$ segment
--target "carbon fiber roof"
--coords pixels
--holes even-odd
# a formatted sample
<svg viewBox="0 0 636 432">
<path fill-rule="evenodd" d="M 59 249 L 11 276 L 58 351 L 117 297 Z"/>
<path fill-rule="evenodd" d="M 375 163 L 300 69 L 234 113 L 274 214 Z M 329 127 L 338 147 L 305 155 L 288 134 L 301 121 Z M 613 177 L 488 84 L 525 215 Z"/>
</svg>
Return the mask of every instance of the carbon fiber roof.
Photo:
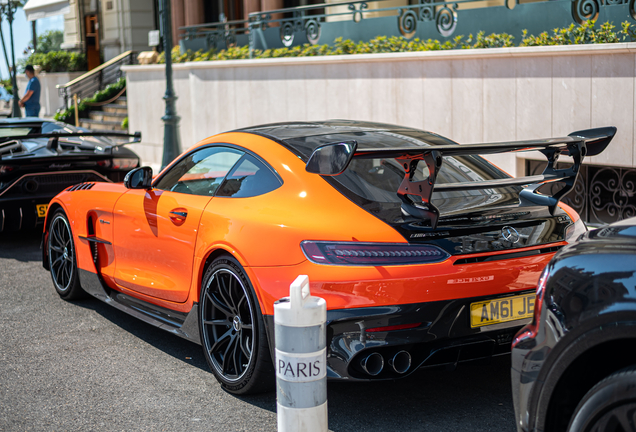
<svg viewBox="0 0 636 432">
<path fill-rule="evenodd" d="M 407 147 L 458 144 L 451 140 L 434 133 L 407 127 L 381 123 L 347 120 L 329 120 L 316 122 L 289 122 L 260 125 L 237 130 L 237 132 L 254 133 L 272 138 L 289 147 L 305 159 L 309 157 L 315 148 L 328 143 L 351 140 L 357 141 L 360 148 Z"/>
</svg>

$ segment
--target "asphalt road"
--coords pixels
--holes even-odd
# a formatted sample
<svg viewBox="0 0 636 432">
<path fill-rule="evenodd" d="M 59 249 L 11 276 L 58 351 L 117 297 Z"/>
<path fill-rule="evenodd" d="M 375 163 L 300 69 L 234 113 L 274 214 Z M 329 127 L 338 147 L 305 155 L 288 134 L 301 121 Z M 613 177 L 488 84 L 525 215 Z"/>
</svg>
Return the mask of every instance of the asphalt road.
<svg viewBox="0 0 636 432">
<path fill-rule="evenodd" d="M 53 287 L 49 275 L 41 266 L 38 234 L 0 237 L 0 430 L 100 430 L 276 431 L 276 408 L 275 393 L 246 397 L 235 397 L 223 391 L 207 368 L 200 346 L 154 328 L 94 299 L 71 302 L 60 300 Z M 437 370 L 421 371 L 407 379 L 391 382 L 360 384 L 328 383 L 329 428 L 334 431 L 515 431 L 509 376 L 510 361 L 506 356 L 481 365 L 461 365 L 454 371 Z"/>
</svg>

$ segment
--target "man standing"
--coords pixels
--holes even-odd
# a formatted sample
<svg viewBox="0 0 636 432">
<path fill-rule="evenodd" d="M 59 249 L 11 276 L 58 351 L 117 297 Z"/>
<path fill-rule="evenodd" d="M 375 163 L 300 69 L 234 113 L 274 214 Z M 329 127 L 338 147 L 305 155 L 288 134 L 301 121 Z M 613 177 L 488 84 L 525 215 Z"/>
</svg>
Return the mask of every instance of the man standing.
<svg viewBox="0 0 636 432">
<path fill-rule="evenodd" d="M 40 105 L 39 101 L 40 97 L 40 83 L 38 79 L 35 75 L 34 69 L 32 65 L 27 65 L 25 68 L 25 72 L 28 79 L 29 79 L 24 96 L 19 102 L 20 106 L 25 108 L 26 113 L 26 117 L 39 117 Z"/>
</svg>

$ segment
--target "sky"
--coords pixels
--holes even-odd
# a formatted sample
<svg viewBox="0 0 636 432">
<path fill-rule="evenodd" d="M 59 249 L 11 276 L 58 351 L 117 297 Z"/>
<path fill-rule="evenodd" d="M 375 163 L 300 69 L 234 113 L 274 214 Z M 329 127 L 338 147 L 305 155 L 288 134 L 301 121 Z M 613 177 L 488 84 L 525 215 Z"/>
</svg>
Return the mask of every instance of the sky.
<svg viewBox="0 0 636 432">
<path fill-rule="evenodd" d="M 27 21 L 25 14 L 20 7 L 15 14 L 13 23 L 14 43 L 16 62 L 21 58 L 28 57 L 24 52 L 32 39 L 31 28 L 31 23 Z M 53 17 L 40 19 L 36 21 L 36 31 L 38 35 L 49 30 L 64 30 L 64 15 L 58 15 Z M 11 63 L 10 36 L 9 25 L 6 16 L 2 16 L 2 25 L 1 27 L 9 57 L 9 63 Z M 0 76 L 3 80 L 9 78 L 7 64 L 1 46 L 0 47 Z"/>
</svg>

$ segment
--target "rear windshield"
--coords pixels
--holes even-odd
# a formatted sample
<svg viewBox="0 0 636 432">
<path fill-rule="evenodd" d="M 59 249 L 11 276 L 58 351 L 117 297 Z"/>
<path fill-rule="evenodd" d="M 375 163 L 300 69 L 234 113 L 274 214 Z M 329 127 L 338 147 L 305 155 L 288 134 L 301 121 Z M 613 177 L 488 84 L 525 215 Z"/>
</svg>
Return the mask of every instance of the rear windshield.
<svg viewBox="0 0 636 432">
<path fill-rule="evenodd" d="M 378 159 L 353 159 L 344 173 L 327 179 L 350 198 L 360 198 L 365 202 L 388 203 L 401 203 L 397 193 L 400 184 L 406 175 L 401 164 L 393 158 Z M 355 140 L 358 144 L 358 148 L 408 148 L 441 145 L 451 145 L 456 143 L 438 135 L 413 129 L 403 129 L 398 131 L 378 131 L 334 134 L 297 138 L 287 141 L 308 157 L 315 148 L 326 143 Z M 480 156 L 460 156 L 458 157 L 444 157 L 442 166 L 437 177 L 436 184 L 441 184 L 489 180 L 510 177 Z M 466 197 L 482 197 L 489 194 L 514 192 L 519 188 L 434 192 L 432 198 L 433 202 Z M 414 182 L 428 178 L 428 168 L 424 161 L 420 161 L 413 178 Z"/>
<path fill-rule="evenodd" d="M 396 193 L 405 176 L 405 171 L 400 163 L 392 159 L 354 159 L 345 172 L 332 178 L 336 181 L 357 195 L 367 200 L 378 202 L 401 202 Z M 486 161 L 478 157 L 470 156 L 468 157 L 446 157 L 437 176 L 436 185 L 442 184 L 490 180 L 495 178 L 505 178 L 505 174 L 492 172 L 493 168 Z M 476 190 L 441 192 L 434 192 L 432 199 L 464 197 L 469 196 L 479 196 L 490 193 L 495 193 L 493 189 L 487 190 Z M 427 178 L 429 174 L 427 165 L 424 161 L 420 161 L 412 181 L 421 181 Z M 492 174 L 501 174 L 496 177 Z"/>
</svg>

